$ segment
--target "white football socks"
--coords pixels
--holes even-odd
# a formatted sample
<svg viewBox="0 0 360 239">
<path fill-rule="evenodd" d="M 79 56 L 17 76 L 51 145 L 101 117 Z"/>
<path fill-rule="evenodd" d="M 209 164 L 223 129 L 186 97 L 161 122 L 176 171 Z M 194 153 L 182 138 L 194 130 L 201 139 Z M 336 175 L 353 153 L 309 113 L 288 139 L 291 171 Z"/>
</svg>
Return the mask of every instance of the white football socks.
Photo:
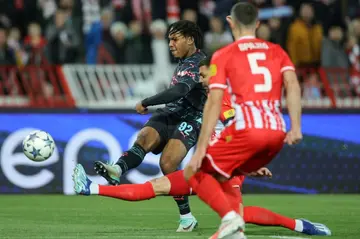
<svg viewBox="0 0 360 239">
<path fill-rule="evenodd" d="M 191 212 L 183 215 L 180 215 L 180 219 L 187 218 L 192 218 L 193 216 Z"/>
<path fill-rule="evenodd" d="M 99 193 L 99 185 L 94 183 L 91 183 L 89 189 L 90 187 L 90 194 L 93 195 L 98 195 Z"/>
<path fill-rule="evenodd" d="M 303 222 L 301 220 L 297 219 L 295 219 L 295 227 L 294 231 L 301 232 L 303 232 Z"/>
<path fill-rule="evenodd" d="M 225 215 L 222 219 L 222 222 L 225 221 L 231 220 L 237 216 L 237 213 L 235 211 L 231 211 Z"/>
</svg>

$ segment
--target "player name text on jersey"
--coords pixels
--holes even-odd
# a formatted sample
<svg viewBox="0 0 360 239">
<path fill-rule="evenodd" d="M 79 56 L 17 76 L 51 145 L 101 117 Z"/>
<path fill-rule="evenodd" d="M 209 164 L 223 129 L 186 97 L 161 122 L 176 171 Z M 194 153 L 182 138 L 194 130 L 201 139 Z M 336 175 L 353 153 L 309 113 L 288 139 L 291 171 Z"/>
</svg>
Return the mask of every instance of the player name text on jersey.
<svg viewBox="0 0 360 239">
<path fill-rule="evenodd" d="M 257 49 L 269 49 L 269 46 L 264 42 L 246 42 L 244 43 L 240 43 L 238 44 L 240 51 L 245 51 Z"/>
</svg>

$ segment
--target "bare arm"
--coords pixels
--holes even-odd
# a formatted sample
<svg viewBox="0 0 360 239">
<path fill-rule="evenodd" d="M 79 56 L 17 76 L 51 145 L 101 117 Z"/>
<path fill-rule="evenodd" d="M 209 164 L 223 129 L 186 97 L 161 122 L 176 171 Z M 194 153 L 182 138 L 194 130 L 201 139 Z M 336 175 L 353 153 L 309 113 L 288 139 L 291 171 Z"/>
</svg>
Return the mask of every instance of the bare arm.
<svg viewBox="0 0 360 239">
<path fill-rule="evenodd" d="M 291 124 L 291 129 L 301 131 L 301 114 L 302 110 L 301 105 L 301 91 L 299 83 L 297 77 L 296 73 L 293 71 L 285 71 L 283 74 L 285 87 L 287 96 L 286 99 L 287 106 L 290 118 Z"/>
</svg>

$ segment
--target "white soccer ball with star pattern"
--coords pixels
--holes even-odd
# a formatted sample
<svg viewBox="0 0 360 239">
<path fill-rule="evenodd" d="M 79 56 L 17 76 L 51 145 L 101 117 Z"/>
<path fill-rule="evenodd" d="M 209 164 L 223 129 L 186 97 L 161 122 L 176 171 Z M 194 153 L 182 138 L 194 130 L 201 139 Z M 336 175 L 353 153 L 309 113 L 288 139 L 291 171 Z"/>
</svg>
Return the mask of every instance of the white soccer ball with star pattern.
<svg viewBox="0 0 360 239">
<path fill-rule="evenodd" d="M 55 143 L 51 135 L 44 131 L 38 130 L 30 133 L 23 141 L 23 151 L 26 156 L 30 159 L 36 162 L 40 162 L 45 160 L 49 158 L 52 154 L 54 151 L 55 147 Z"/>
</svg>

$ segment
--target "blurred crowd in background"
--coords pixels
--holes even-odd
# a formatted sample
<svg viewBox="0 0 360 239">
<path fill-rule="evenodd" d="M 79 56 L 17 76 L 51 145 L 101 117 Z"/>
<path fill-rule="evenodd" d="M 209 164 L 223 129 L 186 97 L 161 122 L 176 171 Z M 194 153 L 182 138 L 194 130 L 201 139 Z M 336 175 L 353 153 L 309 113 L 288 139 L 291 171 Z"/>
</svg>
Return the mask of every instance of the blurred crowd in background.
<svg viewBox="0 0 360 239">
<path fill-rule="evenodd" d="M 166 36 L 167 26 L 177 20 L 184 19 L 196 22 L 204 32 L 203 49 L 210 54 L 219 48 L 232 42 L 233 39 L 225 20 L 236 0 L 0 0 L 0 65 L 35 65 L 77 63 L 96 64 L 153 64 L 164 67 L 175 62 L 170 55 Z M 289 0 L 252 0 L 259 8 L 261 24 L 257 31 L 258 37 L 282 45 L 298 68 L 309 68 L 326 67 L 348 69 L 351 85 L 360 86 L 360 62 L 360 0 L 315 0 L 311 1 Z M 320 98 L 322 94 L 321 83 L 316 73 L 311 75 L 303 83 L 305 96 L 309 98 Z M 354 87 L 354 95 L 358 88 Z"/>
</svg>

